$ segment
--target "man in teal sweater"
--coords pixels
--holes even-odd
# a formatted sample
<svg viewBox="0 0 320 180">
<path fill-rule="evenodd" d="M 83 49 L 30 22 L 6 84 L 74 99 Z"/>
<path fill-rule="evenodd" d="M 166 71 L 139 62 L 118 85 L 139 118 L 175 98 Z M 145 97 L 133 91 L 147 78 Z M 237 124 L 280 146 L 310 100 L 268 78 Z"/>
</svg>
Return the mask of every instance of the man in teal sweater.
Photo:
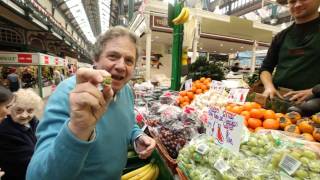
<svg viewBox="0 0 320 180">
<path fill-rule="evenodd" d="M 28 167 L 26 179 L 31 180 L 71 180 L 75 179 L 88 180 L 116 180 L 121 178 L 122 171 L 126 164 L 128 143 L 134 144 L 139 155 L 143 159 L 150 156 L 155 146 L 155 141 L 151 138 L 143 134 L 135 122 L 133 95 L 131 90 L 126 84 L 132 76 L 138 54 L 136 37 L 126 29 L 122 27 L 115 27 L 100 36 L 94 46 L 94 64 L 97 69 L 79 69 L 76 75 L 60 83 L 55 92 L 49 99 L 43 118 L 38 127 L 37 132 L 38 141 L 34 155 Z M 111 86 L 107 85 L 100 91 L 98 87 L 102 83 L 105 78 L 111 76 L 112 79 Z"/>
</svg>

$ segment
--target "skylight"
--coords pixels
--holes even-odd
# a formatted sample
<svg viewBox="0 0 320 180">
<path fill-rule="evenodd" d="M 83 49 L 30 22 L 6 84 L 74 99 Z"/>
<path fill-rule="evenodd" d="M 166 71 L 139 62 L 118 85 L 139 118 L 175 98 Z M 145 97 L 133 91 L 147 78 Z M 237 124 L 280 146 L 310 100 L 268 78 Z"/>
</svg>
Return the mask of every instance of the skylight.
<svg viewBox="0 0 320 180">
<path fill-rule="evenodd" d="M 82 3 L 81 0 L 65 0 L 67 6 L 71 12 L 73 16 L 78 24 L 83 33 L 90 42 L 93 43 L 96 41 L 96 38 L 95 38 L 88 20 L 88 18 L 85 11 Z"/>
<path fill-rule="evenodd" d="M 99 7 L 100 19 L 101 33 L 103 33 L 109 29 L 110 12 L 111 0 L 99 0 Z"/>
</svg>

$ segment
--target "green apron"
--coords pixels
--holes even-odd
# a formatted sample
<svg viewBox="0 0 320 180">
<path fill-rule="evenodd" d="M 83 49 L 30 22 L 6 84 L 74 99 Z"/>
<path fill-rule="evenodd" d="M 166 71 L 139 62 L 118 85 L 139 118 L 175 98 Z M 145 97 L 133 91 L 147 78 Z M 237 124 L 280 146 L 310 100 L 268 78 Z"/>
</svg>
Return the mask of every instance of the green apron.
<svg viewBox="0 0 320 180">
<path fill-rule="evenodd" d="M 307 89 L 311 88 L 317 84 L 320 84 L 320 24 L 315 32 L 307 34 L 302 38 L 294 34 L 293 30 L 289 31 L 284 40 L 283 44 L 280 49 L 279 55 L 279 59 L 275 73 L 273 79 L 275 86 L 279 87 L 283 87 L 295 90 L 300 90 Z"/>
</svg>

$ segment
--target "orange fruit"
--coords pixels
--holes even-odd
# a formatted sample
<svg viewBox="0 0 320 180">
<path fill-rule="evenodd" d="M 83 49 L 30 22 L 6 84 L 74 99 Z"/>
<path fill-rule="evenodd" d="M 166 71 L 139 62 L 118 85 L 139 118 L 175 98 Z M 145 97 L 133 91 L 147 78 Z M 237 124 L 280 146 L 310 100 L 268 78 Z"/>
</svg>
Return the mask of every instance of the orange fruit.
<svg viewBox="0 0 320 180">
<path fill-rule="evenodd" d="M 194 86 L 192 86 L 191 91 L 194 93 L 196 93 L 197 88 Z"/>
<path fill-rule="evenodd" d="M 253 118 L 249 118 L 248 121 L 248 127 L 253 128 L 251 129 L 256 129 L 257 127 L 261 127 L 262 125 L 262 121 L 259 119 Z"/>
<path fill-rule="evenodd" d="M 190 100 L 188 96 L 184 96 L 184 98 L 183 96 L 184 102 L 190 103 Z"/>
<path fill-rule="evenodd" d="M 257 131 L 265 129 L 264 127 L 257 127 L 255 130 L 255 132 L 259 132 Z"/>
<path fill-rule="evenodd" d="M 190 100 L 193 100 L 194 98 L 194 93 L 192 92 L 187 92 L 187 95 Z"/>
<path fill-rule="evenodd" d="M 263 111 L 260 109 L 253 109 L 251 110 L 250 111 L 250 117 L 260 119 L 263 117 Z"/>
<path fill-rule="evenodd" d="M 252 108 L 259 109 L 261 108 L 261 105 L 255 102 L 252 102 L 251 104 Z"/>
<path fill-rule="evenodd" d="M 272 110 L 267 110 L 262 114 L 264 115 L 264 119 L 276 119 L 276 116 L 274 111 Z"/>
<path fill-rule="evenodd" d="M 243 116 L 245 120 L 248 120 L 250 117 L 250 112 L 248 111 L 243 111 L 239 114 Z"/>
<path fill-rule="evenodd" d="M 248 127 L 248 123 L 247 119 L 243 119 L 245 120 L 243 122 L 246 127 Z"/>
<path fill-rule="evenodd" d="M 180 104 L 184 102 L 184 100 L 182 96 L 179 96 L 177 99 L 178 103 Z"/>
<path fill-rule="evenodd" d="M 240 114 L 243 110 L 242 106 L 235 106 L 232 108 L 232 112 L 238 114 Z"/>
<path fill-rule="evenodd" d="M 185 91 L 181 91 L 178 93 L 182 96 L 186 96 L 187 94 L 187 92 Z"/>
<path fill-rule="evenodd" d="M 275 129 L 273 130 L 279 129 L 280 125 L 279 121 L 278 121 L 275 119 L 265 119 L 263 122 L 263 127 L 267 129 Z"/>
<path fill-rule="evenodd" d="M 290 119 L 283 116 L 284 117 L 277 118 L 277 120 L 278 120 L 280 124 L 280 128 L 283 129 L 287 126 L 292 124 L 292 123 Z"/>
<path fill-rule="evenodd" d="M 308 133 L 304 133 L 302 134 L 301 135 L 302 139 L 310 141 L 315 141 L 314 136 L 313 138 L 312 134 Z"/>
<path fill-rule="evenodd" d="M 252 104 L 251 102 L 245 102 L 243 106 L 244 110 L 249 111 L 252 109 L 253 109 Z"/>
<path fill-rule="evenodd" d="M 211 78 L 207 78 L 207 80 L 211 82 L 213 80 Z"/>
<path fill-rule="evenodd" d="M 202 82 L 200 80 L 196 80 L 195 83 L 196 84 L 198 84 Z"/>
<path fill-rule="evenodd" d="M 314 129 L 314 125 L 313 127 L 309 121 L 304 121 L 302 122 L 298 125 L 299 129 L 302 133 L 311 133 L 309 134 L 313 133 Z"/>
<path fill-rule="evenodd" d="M 299 130 L 298 126 L 297 126 L 293 124 L 286 126 L 284 130 L 288 132 L 299 134 L 300 134 L 300 130 Z"/>
<path fill-rule="evenodd" d="M 284 117 L 285 115 L 282 113 L 277 113 L 275 114 L 276 118 Z"/>
<path fill-rule="evenodd" d="M 313 135 L 314 139 L 320 142 L 320 128 L 315 128 L 313 132 Z"/>
<path fill-rule="evenodd" d="M 197 89 L 196 92 L 196 94 L 201 94 L 203 92 L 202 89 Z"/>
<path fill-rule="evenodd" d="M 301 120 L 301 115 L 297 112 L 293 112 L 295 111 L 291 112 L 290 112 L 285 115 L 285 117 L 289 118 L 292 122 L 293 124 L 297 124 L 296 123 L 300 118 Z"/>
<path fill-rule="evenodd" d="M 197 83 L 196 85 L 195 83 L 195 87 L 198 89 L 201 89 L 201 85 L 203 85 L 201 83 Z"/>
<path fill-rule="evenodd" d="M 180 104 L 180 107 L 184 107 L 190 104 L 187 102 L 182 102 L 184 103 Z"/>
<path fill-rule="evenodd" d="M 205 77 L 201 77 L 200 80 L 200 82 L 203 82 L 207 79 Z"/>
<path fill-rule="evenodd" d="M 201 84 L 201 88 L 203 91 L 208 89 L 206 85 L 205 84 Z"/>
<path fill-rule="evenodd" d="M 232 109 L 233 107 L 229 105 L 227 105 L 225 109 L 227 111 L 232 112 Z"/>
</svg>

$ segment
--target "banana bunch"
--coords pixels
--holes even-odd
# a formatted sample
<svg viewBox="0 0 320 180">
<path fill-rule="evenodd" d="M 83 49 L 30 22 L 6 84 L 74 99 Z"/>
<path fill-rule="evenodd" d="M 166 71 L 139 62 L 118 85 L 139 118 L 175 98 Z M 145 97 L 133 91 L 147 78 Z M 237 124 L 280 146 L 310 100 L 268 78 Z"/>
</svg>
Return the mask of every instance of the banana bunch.
<svg viewBox="0 0 320 180">
<path fill-rule="evenodd" d="M 156 180 L 159 174 L 159 169 L 157 165 L 152 163 L 150 163 L 142 167 L 128 173 L 124 174 L 121 178 L 121 180 Z"/>
<path fill-rule="evenodd" d="M 171 21 L 176 25 L 177 25 L 185 23 L 189 18 L 190 12 L 189 8 L 185 7 L 183 7 L 179 15 L 174 19 Z"/>
</svg>

